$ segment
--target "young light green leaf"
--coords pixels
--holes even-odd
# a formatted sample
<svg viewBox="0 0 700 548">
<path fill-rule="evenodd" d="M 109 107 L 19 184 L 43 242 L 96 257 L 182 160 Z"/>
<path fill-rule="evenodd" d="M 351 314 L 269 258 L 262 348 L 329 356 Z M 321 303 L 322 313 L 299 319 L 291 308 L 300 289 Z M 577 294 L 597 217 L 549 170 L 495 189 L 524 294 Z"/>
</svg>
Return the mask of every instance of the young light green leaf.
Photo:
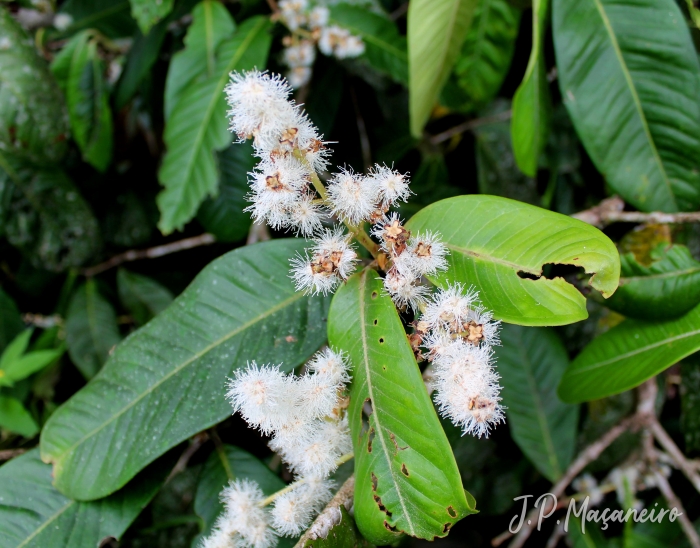
<svg viewBox="0 0 700 548">
<path fill-rule="evenodd" d="M 225 445 L 216 450 L 209 456 L 199 477 L 194 502 L 194 511 L 203 521 L 205 525 L 199 537 L 193 541 L 193 546 L 199 546 L 198 541 L 207 536 L 213 527 L 217 517 L 223 512 L 224 508 L 219 496 L 223 488 L 228 484 L 230 480 L 247 478 L 257 482 L 264 494 L 269 495 L 285 487 L 284 482 L 271 471 L 269 467 L 249 453 L 234 446 Z"/>
<path fill-rule="evenodd" d="M 669 0 L 614 1 L 610 0 L 553 0 L 553 34 L 561 94 L 583 144 L 607 183 L 628 202 L 644 211 L 660 210 L 665 211 L 692 210 L 700 206 L 700 173 L 697 168 L 697 159 L 700 155 L 700 66 L 685 19 L 676 2 Z M 654 40 L 649 40 L 649 31 L 654 31 Z"/>
<path fill-rule="evenodd" d="M 0 35 L 3 41 L 3 46 L 0 50 L 0 143 L 3 153 L 15 157 L 21 157 L 38 162 L 55 162 L 60 160 L 66 151 L 66 141 L 68 134 L 68 123 L 63 98 L 59 89 L 44 60 L 38 56 L 32 41 L 10 14 L 6 6 L 0 6 Z"/>
<path fill-rule="evenodd" d="M 142 325 L 167 308 L 174 298 L 172 292 L 151 278 L 130 272 L 124 269 L 120 269 L 117 273 L 117 283 L 119 295 L 123 304 L 131 313 L 138 325 Z"/>
<path fill-rule="evenodd" d="M 13 362 L 19 359 L 26 351 L 28 347 L 30 339 L 33 333 L 33 328 L 26 329 L 15 337 L 8 345 L 0 357 L 0 370 L 6 371 L 7 367 Z"/>
<path fill-rule="evenodd" d="M 0 152 L 0 179 L 12 188 L 11 206 L 8 213 L 5 227 L 7 240 L 19 249 L 38 268 L 54 271 L 62 271 L 72 266 L 79 266 L 91 258 L 100 245 L 100 238 L 98 224 L 91 210 L 71 180 L 58 167 L 44 167 L 24 162 Z"/>
<path fill-rule="evenodd" d="M 226 241 L 233 242 L 243 240 L 250 230 L 251 220 L 249 213 L 242 211 L 250 204 L 245 197 L 249 191 L 248 178 L 248 173 L 252 171 L 257 162 L 250 143 L 234 143 L 221 152 L 217 153 L 219 172 L 219 195 L 215 198 L 209 198 L 204 201 L 197 214 L 197 218 L 206 230 L 214 235 L 218 241 Z"/>
<path fill-rule="evenodd" d="M 374 270 L 366 269 L 352 276 L 336 293 L 329 312 L 328 333 L 330 345 L 348 353 L 353 369 L 353 377 L 348 414 L 354 449 L 356 477 L 354 507 L 355 517 L 359 530 L 368 541 L 380 545 L 396 542 L 402 533 L 429 540 L 445 536 L 454 523 L 476 510 L 466 497 L 452 452 L 425 387 L 402 324 L 391 299 L 383 290 L 383 284 Z"/>
<path fill-rule="evenodd" d="M 94 279 L 88 279 L 85 284 L 78 288 L 71 299 L 66 316 L 66 343 L 70 357 L 86 379 L 92 378 L 101 368 L 106 361 L 111 351 L 121 340 L 115 311 L 110 303 L 100 294 Z"/>
<path fill-rule="evenodd" d="M 42 459 L 53 462 L 57 488 L 71 497 L 82 500 L 103 497 L 122 486 L 147 464 L 173 446 L 231 415 L 231 407 L 224 397 L 226 378 L 250 359 L 263 363 L 282 363 L 286 372 L 308 358 L 325 340 L 326 299 L 298 294 L 288 276 L 289 258 L 304 248 L 304 240 L 282 239 L 240 248 L 224 255 L 207 266 L 169 308 L 118 345 L 99 374 L 51 416 L 42 433 Z"/>
<path fill-rule="evenodd" d="M 544 40 L 547 11 L 550 0 L 533 0 L 532 49 L 525 75 L 513 98 L 511 128 L 513 148 L 518 167 L 527 175 L 534 177 L 537 171 L 539 157 L 547 141 L 552 108 L 544 56 Z"/>
<path fill-rule="evenodd" d="M 11 297 L 0 288 L 0 352 L 3 352 L 8 344 L 24 329 L 24 324 L 21 319 L 19 311 Z"/>
<path fill-rule="evenodd" d="M 52 470 L 50 465 L 41 462 L 38 449 L 34 449 L 0 467 L 0 536 L 3 540 L 3 548 L 94 548 L 110 537 L 120 539 L 122 535 L 155 494 L 164 479 L 169 467 L 161 465 L 161 470 L 148 470 L 141 478 L 114 495 L 96 502 L 77 502 L 66 497 L 52 486 Z"/>
<path fill-rule="evenodd" d="M 349 30 L 354 35 L 361 36 L 365 44 L 365 51 L 363 56 L 372 67 L 388 75 L 399 83 L 406 85 L 408 81 L 408 62 L 406 38 L 400 34 L 395 23 L 387 17 L 380 15 L 360 6 L 341 3 L 331 7 L 331 22 Z"/>
<path fill-rule="evenodd" d="M 0 371 L 4 371 L 4 377 L 0 377 L 0 386 L 4 378 L 8 379 L 13 383 L 28 377 L 55 362 L 65 351 L 64 347 L 59 348 L 51 350 L 36 350 L 10 362 L 4 366 L 0 366 Z"/>
<path fill-rule="evenodd" d="M 432 231 L 440 233 L 450 252 L 448 270 L 434 280 L 440 287 L 455 281 L 476 286 L 484 305 L 505 322 L 531 326 L 562 325 L 587 318 L 585 299 L 577 289 L 562 278 L 548 279 L 542 276 L 543 265 L 550 263 L 569 264 L 581 267 L 592 276 L 588 283 L 607 297 L 617 289 L 620 269 L 619 255 L 612 241 L 596 228 L 572 218 L 509 199 L 483 195 L 468 195 L 442 200 L 423 209 L 408 222 L 407 227 L 414 232 Z M 538 278 L 529 280 L 521 274 Z"/>
<path fill-rule="evenodd" d="M 131 13 L 133 17 L 137 22 L 143 34 L 147 34 L 152 26 L 168 15 L 173 8 L 174 0 L 130 0 L 131 8 Z"/>
<path fill-rule="evenodd" d="M 545 477 L 554 482 L 562 476 L 570 463 L 576 447 L 576 439 L 579 410 L 578 406 L 562 403 L 555 392 L 569 361 L 566 349 L 555 332 L 545 328 L 532 328 L 504 325 L 501 336 L 503 345 L 495 350 L 498 360 L 498 369 L 503 387 L 502 395 L 509 426 L 514 440 L 532 463 Z"/>
<path fill-rule="evenodd" d="M 174 55 L 170 63 L 166 80 L 164 99 L 164 109 L 166 120 L 170 117 L 173 109 L 180 99 L 184 91 L 193 81 L 214 75 L 217 60 L 216 51 L 220 44 L 231 36 L 235 30 L 235 23 L 224 5 L 218 1 L 210 0 L 205 0 L 196 5 L 192 12 L 193 20 L 184 39 L 185 48 Z"/>
<path fill-rule="evenodd" d="M 652 251 L 652 263 L 648 266 L 639 263 L 631 252 L 621 256 L 621 271 L 620 286 L 614 296 L 603 303 L 608 307 L 626 316 L 639 319 L 651 320 L 672 318 L 682 315 L 700 303 L 700 263 L 694 259 L 687 247 L 680 245 L 675 245 L 667 249 L 659 248 Z"/>
<path fill-rule="evenodd" d="M 506 0 L 479 0 L 475 10 L 473 21 L 461 49 L 460 55 L 455 63 L 454 72 L 457 84 L 465 92 L 470 102 L 461 106 L 460 110 L 470 110 L 483 105 L 492 100 L 500 88 L 510 66 L 519 27 L 521 11 Z"/>
<path fill-rule="evenodd" d="M 215 151 L 225 148 L 232 140 L 227 128 L 226 103 L 223 91 L 231 71 L 264 67 L 271 41 L 268 31 L 271 22 L 266 18 L 261 16 L 247 19 L 238 29 L 232 38 L 222 43 L 217 50 L 217 62 L 212 76 L 187 88 L 174 108 L 165 129 L 164 138 L 168 149 L 159 172 L 159 180 L 165 188 L 156 198 L 161 215 L 159 228 L 166 234 L 181 228 L 195 215 L 198 208 L 207 195 L 216 195 L 218 178 Z"/>
<path fill-rule="evenodd" d="M 28 438 L 35 436 L 39 431 L 39 427 L 33 417 L 20 401 L 13 397 L 4 395 L 0 395 L 0 428 L 5 429 Z"/>
<path fill-rule="evenodd" d="M 470 27 L 477 0 L 413 0 L 409 3 L 408 16 L 409 99 L 409 107 L 411 134 L 419 139 L 442 87 L 459 55 L 460 48 Z"/>
<path fill-rule="evenodd" d="M 673 320 L 646 322 L 639 320 L 627 320 L 594 339 L 574 360 L 563 376 L 558 392 L 563 401 L 575 403 L 597 399 L 629 390 L 700 349 L 700 304 L 683 316 Z"/>
</svg>

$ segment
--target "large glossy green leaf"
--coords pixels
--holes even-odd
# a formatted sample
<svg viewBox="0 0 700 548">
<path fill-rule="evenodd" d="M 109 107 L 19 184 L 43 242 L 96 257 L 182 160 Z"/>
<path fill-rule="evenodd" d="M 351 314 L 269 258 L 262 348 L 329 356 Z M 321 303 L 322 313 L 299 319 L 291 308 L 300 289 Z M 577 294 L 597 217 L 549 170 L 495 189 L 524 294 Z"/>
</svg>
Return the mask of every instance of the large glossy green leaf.
<svg viewBox="0 0 700 548">
<path fill-rule="evenodd" d="M 123 305 L 130 311 L 137 325 L 142 325 L 167 308 L 174 298 L 172 292 L 153 279 L 120 268 L 117 274 L 117 282 L 119 295 Z"/>
<path fill-rule="evenodd" d="M 700 205 L 700 173 L 697 160 L 700 155 L 700 67 L 685 18 L 674 0 L 583 0 L 577 1 L 553 0 L 553 34 L 561 93 L 582 143 L 610 186 L 627 201 L 639 209 L 671 211 L 694 209 Z"/>
<path fill-rule="evenodd" d="M 24 324 L 21 319 L 19 311 L 15 303 L 9 295 L 0 288 L 0 352 L 4 351 L 5 347 L 23 330 Z"/>
<path fill-rule="evenodd" d="M 194 81 L 202 77 L 213 76 L 216 68 L 216 51 L 220 44 L 225 40 L 231 37 L 235 29 L 235 24 L 225 6 L 218 1 L 210 0 L 205 0 L 196 5 L 192 12 L 193 20 L 184 39 L 185 48 L 175 54 L 170 63 L 166 80 L 164 99 L 164 109 L 167 120 L 181 97 L 184 90 Z"/>
<path fill-rule="evenodd" d="M 155 494 L 168 471 L 166 466 L 161 471 L 150 470 L 120 492 L 99 501 L 91 502 L 77 502 L 66 497 L 53 487 L 51 466 L 41 462 L 38 448 L 14 459 L 0 468 L 0 536 L 3 548 L 94 548 L 100 546 L 103 541 L 112 537 L 118 540 Z"/>
<path fill-rule="evenodd" d="M 372 67 L 387 74 L 396 81 L 405 85 L 408 84 L 408 62 L 406 38 L 400 34 L 395 23 L 388 18 L 356 5 L 340 4 L 331 8 L 331 22 L 347 29 L 355 35 L 361 36 L 365 44 L 365 51 L 363 56 Z"/>
<path fill-rule="evenodd" d="M 506 407 L 507 420 L 514 440 L 537 469 L 553 483 L 560 478 L 570 463 L 575 450 L 578 419 L 578 406 L 562 403 L 555 392 L 569 361 L 566 349 L 556 333 L 549 329 L 504 325 L 501 336 L 502 346 L 496 349 L 498 360 L 498 371 L 501 375 L 503 403 Z"/>
<path fill-rule="evenodd" d="M 234 143 L 221 152 L 217 153 L 219 172 L 219 194 L 214 198 L 209 198 L 204 201 L 197 214 L 197 218 L 207 231 L 215 235 L 218 241 L 241 241 L 247 234 L 251 224 L 250 214 L 242 210 L 250 204 L 245 198 L 249 191 L 248 178 L 248 172 L 252 171 L 257 162 L 251 143 Z"/>
<path fill-rule="evenodd" d="M 563 401 L 574 402 L 589 401 L 625 391 L 638 385 L 700 349 L 700 304 L 683 316 L 673 320 L 649 322 L 638 320 L 627 320 L 594 339 L 573 361 L 562 379 L 558 392 Z"/>
<path fill-rule="evenodd" d="M 606 306 L 624 315 L 635 318 L 650 320 L 672 318 L 684 314 L 700 302 L 700 263 L 693 258 L 686 246 L 675 245 L 667 249 L 657 249 L 652 251 L 653 262 L 648 266 L 640 264 L 632 253 L 621 256 L 621 271 L 620 286 L 614 296 L 605 302 Z"/>
<path fill-rule="evenodd" d="M 167 310 L 119 344 L 101 371 L 94 379 L 51 416 L 42 433 L 42 458 L 53 463 L 56 486 L 67 495 L 81 500 L 99 498 L 120 488 L 143 467 L 174 445 L 229 416 L 232 410 L 224 397 L 226 378 L 250 359 L 262 363 L 284 363 L 284 369 L 289 370 L 309 357 L 325 340 L 326 299 L 296 293 L 288 276 L 289 258 L 304 248 L 303 240 L 287 239 L 267 242 L 234 250 L 209 264 Z"/>
<path fill-rule="evenodd" d="M 66 343 L 70 357 L 86 379 L 94 377 L 106 361 L 112 349 L 120 342 L 121 338 L 118 327 L 116 314 L 112 306 L 99 292 L 98 287 L 94 279 L 88 279 L 85 284 L 77 289 L 71 299 L 66 316 Z"/>
<path fill-rule="evenodd" d="M 258 484 L 265 495 L 269 495 L 285 487 L 284 482 L 271 471 L 269 467 L 249 453 L 237 447 L 229 445 L 224 445 L 216 450 L 209 456 L 199 477 L 194 502 L 194 511 L 202 519 L 205 524 L 200 536 L 192 542 L 194 547 L 198 546 L 197 540 L 208 535 L 213 527 L 217 517 L 222 513 L 224 508 L 219 496 L 222 490 L 230 480 L 247 478 L 253 480 Z"/>
<path fill-rule="evenodd" d="M 15 156 L 22 156 L 34 161 L 58 161 L 66 151 L 66 141 L 68 134 L 68 123 L 62 95 L 44 60 L 40 58 L 35 50 L 31 39 L 12 17 L 4 6 L 0 6 L 0 35 L 2 39 L 2 48 L 0 48 L 0 144 L 4 153 Z"/>
<path fill-rule="evenodd" d="M 521 11 L 506 0 L 479 0 L 474 15 L 474 19 L 461 48 L 461 53 L 454 66 L 454 73 L 458 84 L 470 101 L 462 106 L 462 110 L 469 110 L 488 103 L 498 92 L 510 66 L 518 31 Z"/>
<path fill-rule="evenodd" d="M 81 265 L 92 257 L 101 244 L 97 222 L 91 210 L 71 180 L 57 167 L 42 167 L 21 161 L 0 152 L 0 177 L 3 181 L 2 185 L 10 185 L 12 194 L 5 227 L 7 240 L 22 251 L 37 268 L 54 271 L 62 271 L 69 267 Z"/>
<path fill-rule="evenodd" d="M 4 429 L 28 438 L 35 436 L 39 431 L 39 427 L 29 411 L 24 406 L 21 401 L 11 396 L 0 394 L 0 429 Z"/>
<path fill-rule="evenodd" d="M 130 0 L 131 8 L 131 13 L 133 17 L 137 22 L 141 30 L 144 34 L 148 33 L 152 26 L 168 15 L 173 8 L 174 0 Z"/>
<path fill-rule="evenodd" d="M 216 195 L 218 178 L 215 151 L 225 148 L 232 140 L 228 127 L 226 102 L 223 91 L 231 71 L 265 67 L 271 40 L 268 30 L 270 23 L 267 18 L 261 16 L 247 19 L 238 29 L 231 39 L 223 42 L 217 50 L 217 61 L 213 76 L 189 86 L 178 101 L 165 128 L 164 139 L 168 149 L 159 172 L 159 180 L 165 188 L 156 198 L 161 215 L 159 227 L 166 234 L 183 227 L 196 213 L 206 195 Z"/>
<path fill-rule="evenodd" d="M 617 287 L 620 269 L 619 255 L 612 241 L 600 231 L 587 224 L 563 215 L 505 198 L 482 195 L 471 195 L 446 199 L 428 206 L 412 218 L 407 225 L 411 231 L 437 231 L 450 251 L 448 270 L 434 280 L 441 286 L 457 281 L 476 287 L 484 304 L 497 318 L 509 323 L 538 326 L 567 324 L 587 318 L 585 299 L 577 289 L 562 278 L 548 279 L 542 276 L 542 265 L 551 263 L 577 265 L 593 276 L 588 282 L 605 296 L 611 295 Z M 538 278 L 528 279 L 518 274 Z"/>
<path fill-rule="evenodd" d="M 419 139 L 442 87 L 459 55 L 460 48 L 470 27 L 477 0 L 413 0 L 409 3 L 408 16 L 409 97 L 409 107 L 411 134 Z"/>
<path fill-rule="evenodd" d="M 401 533 L 427 539 L 445 536 L 453 524 L 474 510 L 473 498 L 466 497 L 452 452 L 427 392 L 400 319 L 390 297 L 383 292 L 383 284 L 374 270 L 366 269 L 352 277 L 334 296 L 329 314 L 328 332 L 330 345 L 348 353 L 353 369 L 353 377 L 348 414 L 355 455 L 355 486 L 354 515 L 362 535 L 374 544 L 389 544 L 397 541 Z"/>
<path fill-rule="evenodd" d="M 526 174 L 532 177 L 536 174 L 539 157 L 547 141 L 551 115 L 551 100 L 547 78 L 544 54 L 544 42 L 546 19 L 549 0 L 534 0 L 532 10 L 532 48 L 525 75 L 513 98 L 511 127 L 514 155 L 519 168 Z"/>
</svg>

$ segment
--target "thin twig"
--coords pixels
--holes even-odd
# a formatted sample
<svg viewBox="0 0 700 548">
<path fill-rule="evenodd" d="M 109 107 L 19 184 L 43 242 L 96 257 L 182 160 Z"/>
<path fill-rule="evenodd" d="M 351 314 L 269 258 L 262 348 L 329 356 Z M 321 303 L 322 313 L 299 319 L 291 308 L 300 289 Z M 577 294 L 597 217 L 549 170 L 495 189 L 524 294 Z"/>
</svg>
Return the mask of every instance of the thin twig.
<svg viewBox="0 0 700 548">
<path fill-rule="evenodd" d="M 8 461 L 16 457 L 21 455 L 28 450 L 19 448 L 18 449 L 14 449 L 0 450 L 0 462 Z"/>
<path fill-rule="evenodd" d="M 624 201 L 617 196 L 613 196 L 602 201 L 598 205 L 591 208 L 572 215 L 575 218 L 597 227 L 601 228 L 616 222 L 654 224 L 700 223 L 700 212 L 669 213 L 661 212 L 648 212 L 650 213 L 624 211 Z"/>
<path fill-rule="evenodd" d="M 271 236 L 268 228 L 266 224 L 260 223 L 256 221 L 251 225 L 248 236 L 246 241 L 246 245 L 251 245 L 260 242 L 270 240 Z"/>
<path fill-rule="evenodd" d="M 684 532 L 693 548 L 700 548 L 700 537 L 696 531 L 692 523 L 688 517 L 680 500 L 672 489 L 666 477 L 658 471 L 654 470 L 657 487 L 667 501 L 670 509 L 676 508 L 679 513 L 678 519 Z"/>
<path fill-rule="evenodd" d="M 167 483 L 174 477 L 180 473 L 184 472 L 190 459 L 196 452 L 209 438 L 208 434 L 205 432 L 201 432 L 192 438 L 188 446 L 183 452 L 164 483 Z"/>
<path fill-rule="evenodd" d="M 273 14 L 278 14 L 279 12 L 279 8 L 277 4 L 276 0 L 267 0 L 267 2 Z"/>
<path fill-rule="evenodd" d="M 142 259 L 150 259 L 201 246 L 215 243 L 216 239 L 212 234 L 205 233 L 198 236 L 191 237 L 154 247 L 140 250 L 130 250 L 115 256 L 102 263 L 90 267 L 83 270 L 82 274 L 87 277 L 91 277 L 122 264 L 126 262 L 130 262 Z"/>
<path fill-rule="evenodd" d="M 447 140 L 448 140 L 454 136 L 476 128 L 481 126 L 495 123 L 511 119 L 512 113 L 511 109 L 497 114 L 480 118 L 469 120 L 443 132 L 430 137 L 430 142 L 433 144 L 438 144 Z"/>
<path fill-rule="evenodd" d="M 389 16 L 389 17 L 392 21 L 396 21 L 397 20 L 403 16 L 408 12 L 409 4 L 410 3 L 406 2 L 400 6 L 392 12 Z"/>
<path fill-rule="evenodd" d="M 700 476 L 695 468 L 685 457 L 681 451 L 658 421 L 655 417 L 650 422 L 648 426 L 654 437 L 671 457 L 681 471 L 682 471 L 698 492 L 700 492 Z"/>
</svg>

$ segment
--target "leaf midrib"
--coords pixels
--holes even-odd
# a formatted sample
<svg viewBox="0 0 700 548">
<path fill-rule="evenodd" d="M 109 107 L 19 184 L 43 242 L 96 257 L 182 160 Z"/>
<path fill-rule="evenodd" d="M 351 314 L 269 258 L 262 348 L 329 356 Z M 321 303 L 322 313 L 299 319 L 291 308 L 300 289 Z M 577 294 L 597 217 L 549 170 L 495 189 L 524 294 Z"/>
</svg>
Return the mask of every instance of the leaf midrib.
<svg viewBox="0 0 700 548">
<path fill-rule="evenodd" d="M 633 80 L 628 68 L 610 21 L 605 9 L 600 0 L 591 0 L 593 1 L 600 16 L 627 84 L 640 120 L 651 151 L 660 173 L 670 195 L 671 201 L 677 210 L 676 198 L 672 189 L 671 184 L 662 161 L 655 144 Z"/>
<path fill-rule="evenodd" d="M 365 269 L 360 278 L 360 284 L 359 293 L 362 299 L 358 299 L 359 305 L 359 317 L 362 340 L 363 360 L 366 378 L 366 383 L 368 391 L 374 410 L 373 414 L 375 423 L 377 428 L 375 432 L 381 443 L 383 453 L 388 465 L 389 474 L 394 485 L 402 510 L 403 515 L 408 523 L 409 529 L 408 533 L 412 536 L 415 536 L 415 527 L 406 508 L 400 488 L 394 474 L 391 464 L 392 460 L 387 447 L 384 430 L 379 421 L 379 408 L 376 404 L 373 393 L 372 380 L 369 365 L 366 325 L 366 317 L 365 319 L 366 308 L 364 304 L 366 296 L 366 283 L 369 271 Z"/>
<path fill-rule="evenodd" d="M 133 407 L 162 384 L 174 376 L 186 367 L 236 335 L 277 312 L 285 307 L 306 296 L 303 293 L 297 292 L 287 299 L 282 301 L 262 314 L 243 324 L 229 333 L 213 342 L 187 360 L 157 381 L 150 389 L 145 391 L 96 428 L 86 434 L 68 448 L 59 453 L 64 456 L 69 454 L 85 441 L 110 424 Z M 60 458 L 55 456 L 51 462 L 57 463 Z"/>
<path fill-rule="evenodd" d="M 503 265 L 515 270 L 524 272 L 535 275 L 542 276 L 542 269 L 535 269 L 491 256 L 449 243 L 445 243 L 445 247 L 452 251 L 455 251 L 474 258 Z M 565 265 L 569 263 L 561 263 Z"/>
<path fill-rule="evenodd" d="M 39 527 L 20 544 L 15 548 L 21 548 L 25 546 L 47 527 L 51 523 L 57 519 L 69 508 L 77 502 L 68 498 L 68 502 L 56 512 L 49 518 Z"/>
</svg>

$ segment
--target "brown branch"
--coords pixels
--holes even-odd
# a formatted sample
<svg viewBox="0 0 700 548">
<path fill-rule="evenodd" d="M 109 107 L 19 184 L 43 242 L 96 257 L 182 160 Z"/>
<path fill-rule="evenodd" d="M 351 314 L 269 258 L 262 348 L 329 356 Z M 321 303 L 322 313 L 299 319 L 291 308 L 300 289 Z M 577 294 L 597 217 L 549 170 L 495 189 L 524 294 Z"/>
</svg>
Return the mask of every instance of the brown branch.
<svg viewBox="0 0 700 548">
<path fill-rule="evenodd" d="M 260 242 L 270 240 L 271 236 L 267 225 L 263 223 L 253 222 L 251 225 L 246 242 L 246 245 L 251 245 Z"/>
<path fill-rule="evenodd" d="M 617 222 L 652 224 L 700 223 L 700 212 L 675 213 L 653 212 L 648 213 L 624 211 L 624 201 L 617 196 L 613 196 L 602 201 L 598 205 L 591 208 L 572 215 L 575 218 L 597 227 L 602 228 L 610 224 Z"/>
<path fill-rule="evenodd" d="M 266 0 L 273 14 L 278 14 L 279 12 L 279 8 L 277 4 L 276 0 Z"/>
<path fill-rule="evenodd" d="M 681 451 L 655 417 L 650 422 L 648 426 L 654 437 L 670 456 L 680 470 L 682 471 L 698 492 L 700 492 L 700 476 L 694 466 L 686 458 Z"/>
<path fill-rule="evenodd" d="M 14 449 L 0 450 L 0 462 L 8 461 L 16 457 L 21 455 L 27 451 L 26 449 L 22 449 L 18 448 L 19 449 Z"/>
<path fill-rule="evenodd" d="M 216 239 L 212 234 L 205 233 L 198 236 L 191 237 L 146 249 L 138 250 L 130 250 L 115 256 L 101 263 L 85 269 L 81 272 L 84 276 L 91 277 L 122 264 L 126 262 L 130 262 L 142 259 L 149 259 L 156 258 L 173 253 L 205 245 L 209 245 L 215 243 Z"/>
<path fill-rule="evenodd" d="M 654 473 L 657 486 L 664 497 L 667 501 L 670 509 L 676 508 L 679 513 L 678 519 L 684 532 L 693 548 L 700 548 L 700 538 L 692 523 L 688 517 L 680 500 L 672 489 L 668 481 L 664 475 L 655 470 Z"/>
<path fill-rule="evenodd" d="M 191 439 L 189 445 L 183 452 L 175 465 L 166 479 L 164 483 L 168 483 L 172 478 L 181 473 L 184 472 L 190 459 L 209 438 L 208 432 L 200 432 Z"/>
<path fill-rule="evenodd" d="M 307 540 L 315 540 L 319 538 L 326 538 L 331 529 L 341 521 L 342 517 L 340 506 L 343 505 L 349 512 L 352 505 L 355 482 L 354 475 L 351 475 L 345 482 L 333 498 L 316 518 L 309 529 L 301 536 L 294 548 L 299 548 L 303 547 Z"/>
<path fill-rule="evenodd" d="M 476 128 L 481 126 L 495 123 L 511 119 L 512 113 L 511 109 L 497 114 L 480 118 L 469 120 L 443 132 L 430 137 L 429 141 L 433 144 L 438 144 L 447 140 L 448 140 L 454 136 Z"/>
</svg>

